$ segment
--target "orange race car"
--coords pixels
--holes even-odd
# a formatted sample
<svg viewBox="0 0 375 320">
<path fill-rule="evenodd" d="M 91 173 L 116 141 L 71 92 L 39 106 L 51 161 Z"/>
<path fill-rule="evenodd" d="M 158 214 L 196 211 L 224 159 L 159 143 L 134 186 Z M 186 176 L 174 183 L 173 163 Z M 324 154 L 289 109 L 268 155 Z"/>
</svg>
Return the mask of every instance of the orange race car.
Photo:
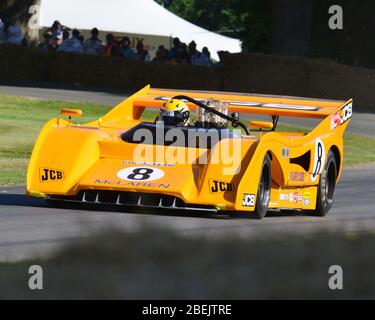
<svg viewBox="0 0 375 320">
<path fill-rule="evenodd" d="M 136 206 L 167 209 L 183 209 L 229 213 L 244 212 L 263 218 L 269 209 L 296 210 L 308 211 L 318 216 L 325 216 L 332 207 L 336 184 L 339 180 L 343 165 L 344 133 L 352 116 L 352 101 L 330 101 L 301 98 L 227 93 L 152 89 L 148 86 L 120 104 L 106 115 L 96 121 L 83 125 L 73 124 L 71 117 L 83 115 L 80 110 L 62 110 L 61 114 L 69 119 L 53 118 L 43 128 L 33 150 L 27 177 L 27 192 L 30 196 L 60 201 L 126 206 Z M 283 116 L 322 119 L 319 125 L 309 133 L 289 132 L 277 132 L 278 119 Z M 270 116 L 271 122 L 250 121 L 246 124 L 240 121 L 240 117 L 253 115 Z M 160 109 L 157 118 L 150 121 L 141 120 L 144 111 L 150 108 Z"/>
</svg>

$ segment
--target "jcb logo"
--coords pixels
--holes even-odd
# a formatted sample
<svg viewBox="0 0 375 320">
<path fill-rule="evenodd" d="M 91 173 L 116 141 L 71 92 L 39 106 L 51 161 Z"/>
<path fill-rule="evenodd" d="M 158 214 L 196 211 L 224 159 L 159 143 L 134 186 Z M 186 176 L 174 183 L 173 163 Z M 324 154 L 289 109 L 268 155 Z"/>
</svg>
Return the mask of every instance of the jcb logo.
<svg viewBox="0 0 375 320">
<path fill-rule="evenodd" d="M 245 207 L 254 207 L 255 205 L 255 198 L 256 198 L 254 194 L 244 194 L 243 197 L 243 201 L 242 205 Z"/>
<path fill-rule="evenodd" d="M 223 192 L 221 193 L 228 192 L 232 192 L 234 189 L 234 187 L 232 183 L 229 183 L 221 181 L 214 180 L 210 180 L 210 193 L 216 193 Z"/>
<path fill-rule="evenodd" d="M 45 168 L 41 168 L 40 171 L 40 180 L 41 182 L 56 181 L 63 180 L 64 178 L 64 172 L 59 170 Z"/>
<path fill-rule="evenodd" d="M 353 114 L 353 104 L 351 103 L 347 104 L 349 105 L 344 106 L 342 110 L 341 111 L 341 124 L 343 124 L 352 118 Z"/>
</svg>

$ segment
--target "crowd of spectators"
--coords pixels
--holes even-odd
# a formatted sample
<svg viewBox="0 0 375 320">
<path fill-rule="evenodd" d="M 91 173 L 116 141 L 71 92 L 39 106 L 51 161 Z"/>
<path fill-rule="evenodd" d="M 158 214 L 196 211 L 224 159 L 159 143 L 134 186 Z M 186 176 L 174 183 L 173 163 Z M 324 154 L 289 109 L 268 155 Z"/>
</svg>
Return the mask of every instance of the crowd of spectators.
<svg viewBox="0 0 375 320">
<path fill-rule="evenodd" d="M 149 62 L 150 61 L 159 61 L 209 66 L 213 64 L 210 53 L 207 47 L 203 48 L 202 52 L 197 50 L 197 45 L 194 40 L 188 44 L 181 42 L 178 37 L 173 39 L 173 46 L 170 51 L 162 45 L 158 46 L 155 58 L 151 58 L 149 52 L 145 49 L 143 41 L 138 41 L 133 49 L 131 40 L 127 37 L 115 37 L 112 33 L 107 34 L 104 43 L 100 38 L 100 33 L 97 28 L 91 29 L 91 35 L 88 39 L 84 39 L 84 37 L 79 30 L 75 29 L 72 30 L 62 24 L 56 20 L 51 27 L 43 33 L 43 40 L 38 46 L 39 50 L 46 52 L 71 52 L 81 54 L 102 55 L 108 57 L 115 57 L 128 60 L 133 60 Z M 0 44 L 5 43 L 13 45 L 22 45 L 25 41 L 20 27 L 16 24 L 11 22 L 5 23 L 0 19 Z"/>
</svg>

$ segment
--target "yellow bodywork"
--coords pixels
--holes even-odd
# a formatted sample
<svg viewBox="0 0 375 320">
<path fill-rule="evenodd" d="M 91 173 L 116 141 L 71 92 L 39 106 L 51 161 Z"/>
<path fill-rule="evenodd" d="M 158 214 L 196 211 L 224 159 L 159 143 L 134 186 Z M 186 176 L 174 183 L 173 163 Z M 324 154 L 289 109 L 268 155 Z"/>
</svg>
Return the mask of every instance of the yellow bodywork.
<svg viewBox="0 0 375 320">
<path fill-rule="evenodd" d="M 316 207 L 317 188 L 320 176 L 314 176 L 317 143 L 323 143 L 326 157 L 329 150 L 334 150 L 339 170 L 338 180 L 342 171 L 344 147 L 343 136 L 349 122 L 352 110 L 352 101 L 331 101 L 286 97 L 249 95 L 243 94 L 152 89 L 148 86 L 120 104 L 106 115 L 96 121 L 83 125 L 75 125 L 70 121 L 58 118 L 50 120 L 43 128 L 35 144 L 27 173 L 27 192 L 29 196 L 46 198 L 53 196 L 74 196 L 83 190 L 105 190 L 133 192 L 148 194 L 163 194 L 177 197 L 188 205 L 202 205 L 225 211 L 254 211 L 254 206 L 244 206 L 244 196 L 257 194 L 263 160 L 268 153 L 271 157 L 272 181 L 270 208 L 312 210 Z M 164 161 L 166 153 L 171 152 L 170 147 L 153 145 L 148 147 L 141 160 L 137 157 L 139 145 L 123 142 L 121 135 L 142 122 L 140 118 L 145 108 L 160 108 L 166 100 L 182 94 L 197 99 L 212 99 L 228 102 L 230 111 L 245 114 L 263 114 L 271 116 L 300 117 L 322 119 L 321 123 L 308 134 L 277 132 L 262 133 L 261 138 L 254 136 L 244 136 L 239 140 L 241 144 L 240 148 L 236 147 L 237 139 L 223 139 L 210 150 L 182 148 L 186 155 L 185 161 L 173 163 Z M 150 181 L 130 181 L 122 179 L 120 173 L 135 167 L 151 168 L 163 174 L 160 178 Z M 215 162 L 211 159 L 218 159 L 222 149 L 236 154 L 231 165 Z M 80 115 L 76 110 L 65 110 L 63 114 L 71 116 Z M 257 122 L 253 126 L 269 128 L 269 124 Z M 207 157 L 207 164 L 199 164 L 200 157 Z M 176 147 L 173 151 L 178 153 L 180 148 Z M 189 104 L 189 108 L 194 110 L 195 106 Z"/>
</svg>

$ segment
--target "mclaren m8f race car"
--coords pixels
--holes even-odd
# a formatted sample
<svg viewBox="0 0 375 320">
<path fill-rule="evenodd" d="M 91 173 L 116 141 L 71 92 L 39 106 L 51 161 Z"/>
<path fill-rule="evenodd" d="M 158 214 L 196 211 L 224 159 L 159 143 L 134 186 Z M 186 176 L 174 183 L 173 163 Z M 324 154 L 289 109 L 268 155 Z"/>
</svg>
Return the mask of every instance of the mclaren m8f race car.
<svg viewBox="0 0 375 320">
<path fill-rule="evenodd" d="M 333 205 L 336 184 L 339 180 L 343 166 L 344 133 L 352 116 L 352 101 L 335 101 L 288 97 L 213 92 L 154 89 L 148 86 L 121 103 L 100 119 L 86 124 L 74 124 L 72 117 L 83 115 L 79 109 L 62 109 L 60 117 L 50 120 L 43 128 L 34 146 L 27 174 L 27 195 L 34 197 L 44 198 L 48 201 L 69 202 L 102 205 L 183 210 L 207 211 L 232 215 L 246 212 L 261 220 L 268 211 L 306 211 L 317 216 L 325 216 Z M 307 133 L 277 131 L 279 117 L 296 117 L 322 119 L 314 129 Z M 253 119 L 262 115 L 270 122 L 250 121 L 253 114 Z M 143 121 L 144 113 L 153 116 Z M 149 109 L 159 109 L 153 113 Z"/>
</svg>

